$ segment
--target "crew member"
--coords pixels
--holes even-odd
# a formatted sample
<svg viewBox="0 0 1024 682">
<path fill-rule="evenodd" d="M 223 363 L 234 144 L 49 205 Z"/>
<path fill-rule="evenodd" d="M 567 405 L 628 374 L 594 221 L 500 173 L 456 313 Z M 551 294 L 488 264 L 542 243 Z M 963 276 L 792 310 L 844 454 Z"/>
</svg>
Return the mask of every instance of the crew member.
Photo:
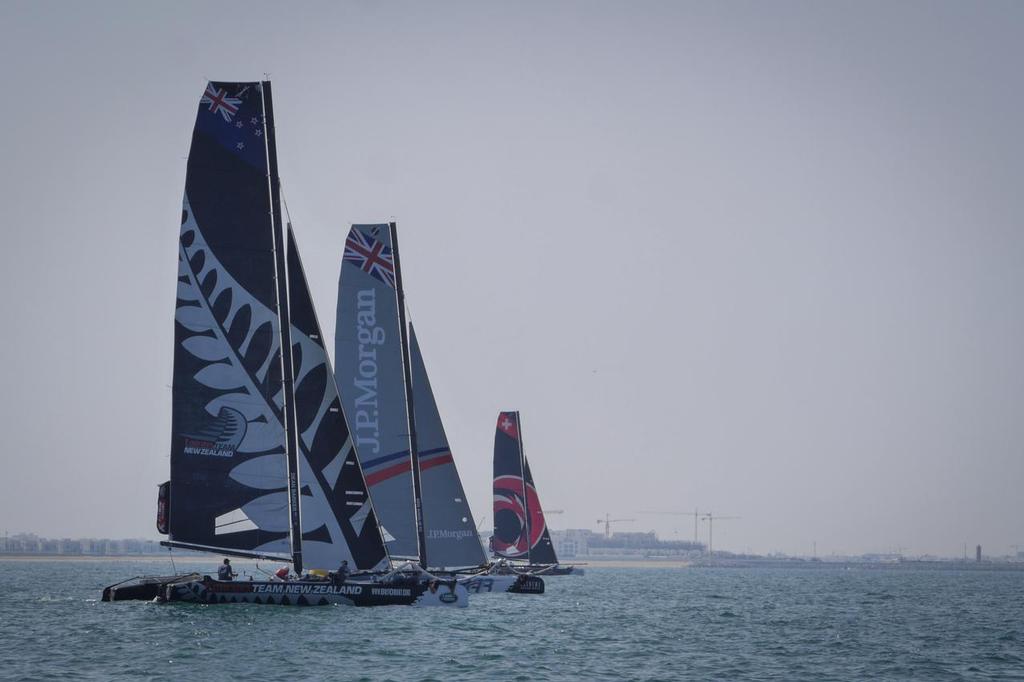
<svg viewBox="0 0 1024 682">
<path fill-rule="evenodd" d="M 228 558 L 224 558 L 222 565 L 218 569 L 218 579 L 224 581 L 232 581 L 236 574 L 233 571 Z"/>
<path fill-rule="evenodd" d="M 348 577 L 350 572 L 349 566 L 347 560 L 343 560 L 341 564 L 334 575 L 335 583 L 340 585 L 344 583 Z"/>
</svg>

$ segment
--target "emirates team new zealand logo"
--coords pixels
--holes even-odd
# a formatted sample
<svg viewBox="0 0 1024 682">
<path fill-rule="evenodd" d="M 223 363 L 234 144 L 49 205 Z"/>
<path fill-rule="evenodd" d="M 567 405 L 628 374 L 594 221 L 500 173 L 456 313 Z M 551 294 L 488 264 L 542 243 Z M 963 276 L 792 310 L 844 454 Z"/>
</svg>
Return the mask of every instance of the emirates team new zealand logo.
<svg viewBox="0 0 1024 682">
<path fill-rule="evenodd" d="M 225 457 L 232 457 L 235 453 L 245 436 L 247 428 L 247 423 L 243 414 L 233 408 L 222 406 L 217 417 L 197 433 L 193 435 L 184 435 L 184 453 L 188 455 L 195 455 Z"/>
</svg>

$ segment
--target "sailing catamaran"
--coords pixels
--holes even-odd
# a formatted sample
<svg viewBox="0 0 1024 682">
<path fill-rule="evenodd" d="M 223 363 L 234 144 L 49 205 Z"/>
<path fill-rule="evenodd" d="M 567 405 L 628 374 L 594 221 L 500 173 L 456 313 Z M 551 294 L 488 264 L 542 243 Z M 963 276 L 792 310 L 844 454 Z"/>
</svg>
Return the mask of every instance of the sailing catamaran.
<svg viewBox="0 0 1024 682">
<path fill-rule="evenodd" d="M 286 233 L 282 214 L 270 82 L 210 82 L 200 102 L 188 161 L 179 245 L 173 381 L 171 479 L 160 488 L 157 529 L 169 537 L 164 546 L 291 562 L 297 576 L 306 568 L 325 573 L 347 561 L 358 570 L 353 576 L 335 575 L 331 580 L 247 581 L 215 580 L 193 574 L 137 580 L 105 589 L 103 600 L 146 598 L 214 603 L 401 605 L 467 605 L 468 593 L 453 579 L 433 576 L 417 566 L 392 569 L 359 461 L 354 450 L 290 223 Z"/>
<path fill-rule="evenodd" d="M 354 442 L 385 537 L 389 553 L 393 558 L 417 561 L 422 568 L 438 573 L 461 576 L 458 580 L 474 593 L 503 592 L 542 593 L 544 581 L 526 576 L 495 576 L 486 574 L 487 559 L 468 504 L 430 384 L 417 337 L 411 323 L 407 324 L 396 225 L 392 224 L 353 225 L 347 237 L 339 280 L 335 353 L 335 375 L 344 408 L 352 426 Z"/>
<path fill-rule="evenodd" d="M 559 565 L 522 443 L 522 432 L 519 411 L 498 413 L 494 450 L 493 509 L 494 527 L 491 543 L 492 552 L 506 562 L 526 560 L 526 564 L 510 563 L 508 569 L 538 575 L 582 575 L 584 568 L 573 565 Z"/>
</svg>

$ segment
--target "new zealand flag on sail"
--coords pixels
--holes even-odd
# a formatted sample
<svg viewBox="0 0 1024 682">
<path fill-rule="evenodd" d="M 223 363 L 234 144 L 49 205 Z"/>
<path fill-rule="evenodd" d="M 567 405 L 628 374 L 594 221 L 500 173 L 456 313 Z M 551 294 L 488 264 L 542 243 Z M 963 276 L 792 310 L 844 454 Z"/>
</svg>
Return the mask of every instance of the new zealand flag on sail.
<svg viewBox="0 0 1024 682">
<path fill-rule="evenodd" d="M 261 88 L 255 83 L 224 83 L 210 82 L 202 96 L 195 128 L 213 138 L 218 143 L 246 162 L 261 169 L 266 168 L 266 146 Z"/>
</svg>

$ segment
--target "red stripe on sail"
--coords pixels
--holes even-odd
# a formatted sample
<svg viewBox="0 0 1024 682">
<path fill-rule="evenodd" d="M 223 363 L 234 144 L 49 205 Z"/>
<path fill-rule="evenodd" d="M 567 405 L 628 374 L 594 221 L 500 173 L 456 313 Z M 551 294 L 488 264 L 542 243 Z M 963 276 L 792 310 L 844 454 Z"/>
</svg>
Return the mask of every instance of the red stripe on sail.
<svg viewBox="0 0 1024 682">
<path fill-rule="evenodd" d="M 421 461 L 420 466 L 420 470 L 423 471 L 436 466 L 453 462 L 453 456 L 449 453 L 447 453 L 425 461 Z"/>
<path fill-rule="evenodd" d="M 366 475 L 366 483 L 371 486 L 401 474 L 410 470 L 410 462 L 406 460 L 373 473 Z"/>
<path fill-rule="evenodd" d="M 368 485 L 373 485 L 410 471 L 410 461 L 402 461 L 398 463 L 371 474 L 366 475 L 366 481 Z M 420 463 L 420 468 L 421 472 L 430 468 L 453 462 L 453 456 L 449 453 L 447 453 Z"/>
</svg>

